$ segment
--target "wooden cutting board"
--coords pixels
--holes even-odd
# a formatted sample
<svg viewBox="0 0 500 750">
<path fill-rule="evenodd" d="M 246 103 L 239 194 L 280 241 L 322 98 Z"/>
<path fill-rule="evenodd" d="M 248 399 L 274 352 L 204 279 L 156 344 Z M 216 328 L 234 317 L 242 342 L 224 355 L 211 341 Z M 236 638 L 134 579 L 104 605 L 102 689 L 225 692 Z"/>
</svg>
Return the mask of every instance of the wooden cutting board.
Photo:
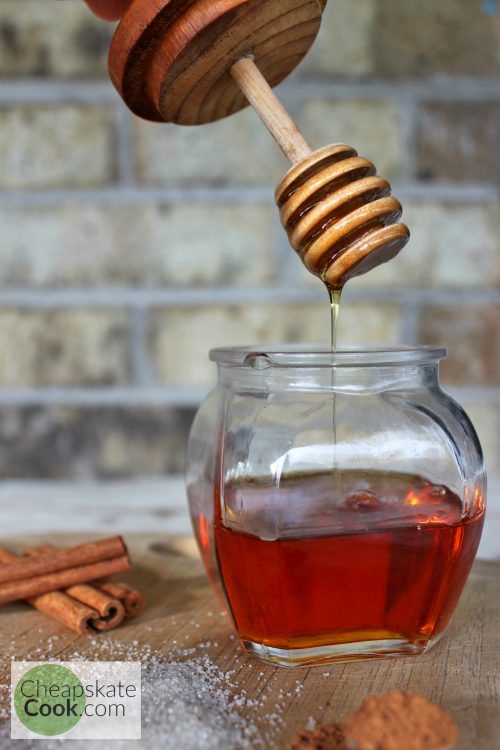
<svg viewBox="0 0 500 750">
<path fill-rule="evenodd" d="M 139 642 L 167 656 L 178 648 L 195 649 L 194 655 L 206 653 L 224 671 L 235 670 L 233 680 L 251 698 L 269 690 L 269 706 L 279 705 L 283 724 L 276 732 L 268 748 L 286 748 L 290 740 L 312 716 L 321 723 L 341 722 L 367 695 L 395 689 L 413 690 L 444 706 L 454 717 L 461 729 L 461 741 L 456 750 L 500 750 L 500 563 L 480 561 L 476 563 L 457 610 L 443 639 L 431 652 L 422 656 L 355 662 L 307 668 L 286 669 L 272 666 L 244 655 L 219 602 L 209 587 L 193 539 L 185 537 L 157 537 L 150 535 L 128 535 L 127 540 L 134 563 L 134 572 L 125 578 L 145 591 L 148 602 L 147 610 L 137 619 L 128 621 L 115 631 L 89 638 L 80 637 L 22 604 L 10 605 L 0 611 L 0 684 L 10 683 L 10 658 L 38 660 L 49 657 L 65 660 L 77 651 L 86 659 L 105 659 L 99 648 L 99 639 L 116 642 L 122 652 L 124 644 Z M 45 541 L 40 536 L 2 540 L 1 545 L 13 550 Z M 65 547 L 85 540 L 78 534 L 50 540 Z M 265 725 L 268 719 L 253 712 L 252 719 Z M 47 653 L 47 642 L 52 635 L 52 649 Z M 7 700 L 6 690 L 2 689 L 2 702 Z"/>
</svg>

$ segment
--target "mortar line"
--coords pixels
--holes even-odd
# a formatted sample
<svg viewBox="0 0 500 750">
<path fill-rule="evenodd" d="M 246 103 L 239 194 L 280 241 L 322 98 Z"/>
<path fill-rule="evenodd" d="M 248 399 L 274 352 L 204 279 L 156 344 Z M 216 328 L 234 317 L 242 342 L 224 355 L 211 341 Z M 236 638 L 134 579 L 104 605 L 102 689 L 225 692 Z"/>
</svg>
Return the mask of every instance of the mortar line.
<svg viewBox="0 0 500 750">
<path fill-rule="evenodd" d="M 447 384 L 445 388 L 458 402 L 491 403 L 500 404 L 500 387 L 484 386 L 456 386 Z"/>
<path fill-rule="evenodd" d="M 9 289 L 0 291 L 0 306 L 7 308 L 53 309 L 83 307 L 128 308 L 132 306 L 147 309 L 162 307 L 173 307 L 217 305 L 234 305 L 250 303 L 307 303 L 324 301 L 322 285 L 294 285 L 259 287 L 206 287 L 166 288 L 108 287 L 81 289 Z M 352 303 L 381 302 L 400 304 L 431 304 L 435 306 L 500 304 L 500 289 L 488 289 L 476 287 L 470 289 L 437 287 L 430 289 L 411 288 L 369 287 L 356 288 L 347 286 L 345 299 Z"/>
<path fill-rule="evenodd" d="M 386 99 L 397 101 L 412 99 L 416 101 L 497 101 L 500 97 L 498 82 L 495 78 L 477 78 L 437 76 L 432 78 L 407 78 L 396 80 L 381 78 L 339 81 L 301 72 L 293 82 L 285 81 L 282 85 L 283 94 L 291 88 L 295 96 L 307 99 L 315 98 L 328 99 L 353 99 L 362 98 L 371 100 Z"/>
<path fill-rule="evenodd" d="M 80 204 L 94 204 L 119 205 L 128 204 L 143 205 L 152 203 L 174 205 L 184 204 L 188 202 L 195 204 L 269 204 L 269 193 L 275 188 L 271 184 L 254 187 L 235 186 L 229 187 L 216 187 L 211 185 L 160 187 L 153 187 L 127 183 L 107 187 L 87 189 L 55 189 L 22 191 L 0 190 L 0 205 L 26 208 L 53 207 Z M 393 189 L 404 199 L 417 201 L 472 204 L 495 201 L 500 198 L 500 187 L 494 183 L 485 184 L 475 183 L 438 183 L 396 180 L 392 182 Z"/>
<path fill-rule="evenodd" d="M 63 387 L 43 388 L 34 387 L 18 388 L 0 388 L 0 405 L 5 406 L 41 405 L 46 406 L 66 405 L 87 407 L 98 406 L 132 406 L 149 405 L 154 406 L 197 407 L 205 397 L 212 386 L 187 387 L 180 386 L 146 387 L 67 388 Z M 477 403 L 491 403 L 500 405 L 500 387 L 488 386 L 456 386 L 452 384 L 446 384 L 445 388 L 458 402 Z"/>
<path fill-rule="evenodd" d="M 135 175 L 133 139 L 131 124 L 131 119 L 127 110 L 122 107 L 116 107 L 115 123 L 117 139 L 117 156 L 118 178 L 121 185 L 135 187 Z"/>
<path fill-rule="evenodd" d="M 125 203 L 143 204 L 158 203 L 173 204 L 184 204 L 188 201 L 195 203 L 212 204 L 269 203 L 269 192 L 272 186 L 252 187 L 237 186 L 231 187 L 215 187 L 208 184 L 194 187 L 176 186 L 163 188 L 124 183 L 115 186 L 87 189 L 57 189 L 18 191 L 0 190 L 0 203 L 6 205 L 34 207 L 47 206 L 72 205 L 76 203 L 104 203 L 108 205 L 121 205 Z"/>
<path fill-rule="evenodd" d="M 196 387 L 171 386 L 165 387 L 123 388 L 125 387 L 93 388 L 0 388 L 0 406 L 22 406 L 37 405 L 52 406 L 67 405 L 87 407 L 98 406 L 134 406 L 147 405 L 156 406 L 195 407 L 199 405 L 206 395 L 210 387 Z"/>
<path fill-rule="evenodd" d="M 0 107 L 15 105 L 46 104 L 82 104 L 99 105 L 106 103 L 121 101 L 117 92 L 107 78 L 71 80 L 32 78 L 24 78 L 4 79 L 0 81 Z"/>
<path fill-rule="evenodd" d="M 497 201 L 500 197 L 500 186 L 494 183 L 449 183 L 445 182 L 435 183 L 424 181 L 412 180 L 408 182 L 393 182 L 394 189 L 405 199 L 427 202 L 439 201 L 450 204 L 459 203 L 470 204 L 472 203 Z"/>
<path fill-rule="evenodd" d="M 339 80 L 330 80 L 318 74 L 299 71 L 293 80 L 284 82 L 279 89 L 284 93 L 291 90 L 298 96 L 334 98 L 355 98 L 361 96 L 368 99 L 411 97 L 417 100 L 439 98 L 439 100 L 470 100 L 475 101 L 500 99 L 498 80 L 494 77 L 474 77 L 437 75 L 431 78 L 407 77 L 403 79 L 381 77 Z M 0 82 L 0 107 L 14 104 L 59 103 L 72 103 L 97 104 L 120 101 L 119 95 L 106 77 L 101 78 L 74 80 L 46 80 L 39 78 L 24 78 L 5 79 Z"/>
<path fill-rule="evenodd" d="M 414 101 L 408 100 L 400 103 L 399 111 L 402 120 L 404 143 L 406 181 L 410 182 L 416 178 L 417 172 L 417 109 Z"/>
<path fill-rule="evenodd" d="M 144 308 L 139 306 L 133 306 L 130 311 L 131 347 L 132 371 L 134 384 L 139 387 L 150 387 L 155 385 L 155 379 L 152 366 L 150 361 L 147 341 L 148 337 L 148 327 L 147 314 Z"/>
<path fill-rule="evenodd" d="M 293 256 L 295 252 L 289 243 L 284 230 L 277 216 L 273 224 L 273 229 L 274 249 L 277 268 L 277 287 L 287 287 L 295 283 L 296 270 L 293 266 L 293 261 L 298 262 Z"/>
<path fill-rule="evenodd" d="M 402 345 L 414 346 L 419 344 L 419 331 L 420 315 L 421 309 L 419 304 L 412 300 L 402 307 L 401 333 L 400 331 Z"/>
</svg>

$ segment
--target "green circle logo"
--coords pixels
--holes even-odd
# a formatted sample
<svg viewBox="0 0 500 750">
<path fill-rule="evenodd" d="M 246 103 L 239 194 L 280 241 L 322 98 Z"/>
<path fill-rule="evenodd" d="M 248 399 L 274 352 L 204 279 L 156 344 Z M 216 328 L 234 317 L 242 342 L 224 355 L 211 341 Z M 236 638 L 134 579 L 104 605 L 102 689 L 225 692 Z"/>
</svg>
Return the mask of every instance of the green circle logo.
<svg viewBox="0 0 500 750">
<path fill-rule="evenodd" d="M 40 735 L 51 736 L 63 734 L 75 726 L 80 720 L 84 712 L 86 700 L 83 685 L 75 673 L 69 669 L 58 664 L 44 664 L 32 668 L 19 679 L 14 692 L 14 707 L 19 720 L 32 732 Z"/>
</svg>

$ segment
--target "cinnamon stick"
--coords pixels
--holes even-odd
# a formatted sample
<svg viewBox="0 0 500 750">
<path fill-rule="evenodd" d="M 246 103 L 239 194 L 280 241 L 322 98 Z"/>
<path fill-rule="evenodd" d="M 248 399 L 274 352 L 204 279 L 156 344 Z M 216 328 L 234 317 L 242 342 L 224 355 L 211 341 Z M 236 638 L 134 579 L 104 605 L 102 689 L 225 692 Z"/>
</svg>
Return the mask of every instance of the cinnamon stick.
<svg viewBox="0 0 500 750">
<path fill-rule="evenodd" d="M 123 604 L 126 617 L 133 617 L 138 615 L 145 609 L 145 599 L 142 593 L 128 585 L 121 582 L 109 581 L 104 581 L 94 584 L 98 588 Z M 27 555 L 36 555 L 48 552 L 56 548 L 46 542 L 35 547 L 29 549 L 24 553 Z M 91 604 L 90 600 L 84 603 Z"/>
<path fill-rule="evenodd" d="M 97 616 L 92 618 L 89 628 L 104 631 L 110 630 L 119 625 L 123 620 L 125 616 L 125 610 L 123 605 L 118 599 L 111 596 L 88 584 L 80 584 L 68 587 L 65 591 L 66 598 L 85 606 L 95 612 Z M 36 557 L 56 549 L 52 545 L 46 544 L 42 545 L 26 550 L 25 555 L 31 557 Z M 43 596 L 50 597 L 61 592 L 51 592 Z"/>
<path fill-rule="evenodd" d="M 100 616 L 92 622 L 92 626 L 98 630 L 107 631 L 121 624 L 125 616 L 125 609 L 123 604 L 119 600 L 92 586 L 85 584 L 80 584 L 67 588 L 65 593 L 73 599 L 96 610 Z"/>
<path fill-rule="evenodd" d="M 4 565 L 0 568 L 0 584 L 10 584 L 17 581 L 43 576 L 72 568 L 98 563 L 115 558 L 127 557 L 127 550 L 121 535 L 64 549 L 56 549 L 44 552 L 38 556 L 17 559 Z"/>
<path fill-rule="evenodd" d="M 95 621 L 99 619 L 99 613 L 95 610 L 73 599 L 62 592 L 58 591 L 53 591 L 36 597 L 31 597 L 27 599 L 28 603 L 42 613 L 61 623 L 81 635 L 86 635 L 93 632 L 93 625 Z M 16 555 L 3 549 L 0 549 L 0 563 L 8 563 L 18 559 Z"/>
<path fill-rule="evenodd" d="M 128 572 L 132 568 L 127 554 L 85 564 L 78 564 L 78 555 L 71 560 L 74 566 L 52 572 L 14 580 L 5 578 L 3 567 L 12 569 L 17 563 L 12 562 L 0 567 L 0 580 L 4 581 L 0 586 L 0 605 L 40 595 L 48 592 L 67 588 L 74 585 L 100 579 L 116 573 Z M 36 563 L 40 559 L 46 561 L 47 555 L 41 557 L 25 558 L 19 561 L 19 565 L 27 563 Z M 16 575 L 18 569 L 14 568 Z M 53 553 L 57 555 L 59 551 Z"/>
<path fill-rule="evenodd" d="M 116 599 L 120 600 L 124 607 L 126 616 L 131 617 L 136 616 L 142 612 L 145 606 L 145 600 L 143 594 L 139 591 L 125 584 L 118 582 L 111 581 L 109 582 L 101 582 L 97 584 L 100 589 Z"/>
<path fill-rule="evenodd" d="M 63 624 L 80 635 L 88 635 L 94 632 L 100 619 L 99 613 L 93 609 L 67 595 L 61 591 L 53 591 L 36 597 L 30 597 L 26 601 L 40 612 Z"/>
</svg>

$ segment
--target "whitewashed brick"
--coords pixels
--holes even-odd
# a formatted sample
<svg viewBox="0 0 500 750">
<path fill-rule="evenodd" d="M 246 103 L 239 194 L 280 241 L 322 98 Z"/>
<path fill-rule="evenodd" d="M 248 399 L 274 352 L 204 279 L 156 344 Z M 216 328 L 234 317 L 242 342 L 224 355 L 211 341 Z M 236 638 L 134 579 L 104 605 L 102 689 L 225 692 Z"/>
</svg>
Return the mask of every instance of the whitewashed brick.
<svg viewBox="0 0 500 750">
<path fill-rule="evenodd" d="M 435 299 L 422 307 L 419 324 L 420 343 L 440 346 L 446 345 L 448 349 L 448 357 L 442 364 L 442 378 L 445 383 L 452 384 L 497 387 L 500 381 L 500 328 L 498 324 L 500 317 L 500 304 L 487 300 L 473 304 L 441 303 L 437 294 Z"/>
<path fill-rule="evenodd" d="M 276 342 L 330 344 L 330 308 L 325 294 L 325 304 L 279 305 L 255 305 L 223 307 L 161 310 L 156 313 L 151 339 L 153 354 L 159 379 L 169 385 L 206 385 L 214 382 L 215 368 L 208 360 L 208 350 L 216 346 L 261 344 Z M 351 305 L 341 309 L 339 328 L 339 343 L 385 344 L 396 343 L 399 336 L 399 315 L 396 307 L 384 305 Z"/>
<path fill-rule="evenodd" d="M 159 125 L 136 120 L 134 124 L 136 144 L 136 167 L 139 180 L 144 183 L 169 186 L 183 184 L 196 185 L 200 184 L 221 185 L 227 184 L 244 185 L 274 185 L 279 181 L 289 165 L 254 111 L 246 110 L 224 120 L 200 127 L 191 127 L 172 125 Z M 272 200 L 272 192 L 270 188 L 268 200 Z"/>
<path fill-rule="evenodd" d="M 66 484 L 64 489 L 59 488 L 60 495 L 66 494 L 65 503 L 54 503 L 54 486 L 30 483 L 27 492 L 33 496 L 33 505 L 38 510 L 30 516 L 32 527 L 40 523 L 40 513 L 54 511 L 48 525 L 52 534 L 54 527 L 68 529 L 67 511 L 70 500 L 72 512 L 78 513 L 78 489 L 84 481 L 100 506 L 110 530 L 114 527 L 116 534 L 118 516 L 127 513 L 132 526 L 138 521 L 142 512 L 147 513 L 146 506 L 142 505 L 139 515 L 116 503 L 107 504 L 102 492 L 96 490 L 91 480 L 112 480 L 173 473 L 180 474 L 184 467 L 184 450 L 193 414 L 193 409 L 169 407 L 112 406 L 92 407 L 26 405 L 28 406 L 4 406 L 0 411 L 0 434 L 2 438 L 2 450 L 0 454 L 0 479 L 76 480 L 75 489 Z M 75 516 L 73 529 L 84 523 L 86 529 L 94 529 L 96 517 L 87 503 L 87 511 Z M 21 515 L 30 512 L 25 503 L 16 506 L 15 502 L 5 501 L 5 485 L 2 489 L 3 511 L 7 502 L 12 511 L 17 507 Z M 135 484 L 129 483 L 130 490 L 143 502 L 145 496 Z M 114 492 L 123 496 L 124 485 L 115 486 Z M 13 492 L 19 500 L 19 489 Z M 16 533 L 23 523 L 15 525 Z M 65 505 L 64 514 L 60 509 Z"/>
<path fill-rule="evenodd" d="M 0 109 L 0 188 L 14 189 L 49 188 L 76 186 L 85 187 L 97 186 L 112 181 L 115 176 L 115 147 L 113 127 L 113 110 L 101 107 L 61 105 L 57 106 L 24 106 Z"/>
<path fill-rule="evenodd" d="M 375 72 L 381 75 L 403 78 L 407 76 L 497 76 L 500 71 L 500 19 L 496 0 L 404 0 L 376 0 L 376 13 L 372 29 L 372 44 L 375 63 Z M 354 0 L 353 5 L 357 5 L 358 0 Z M 335 10 L 335 0 L 332 4 Z"/>
<path fill-rule="evenodd" d="M 272 206 L 254 205 L 216 205 L 194 204 L 166 206 L 138 205 L 119 206 L 79 205 L 32 208 L 0 207 L 0 284 L 33 287 L 95 285 L 122 283 L 140 283 L 150 286 L 229 284 L 243 285 L 268 282 L 274 279 L 276 262 L 273 245 L 274 210 Z"/>
<path fill-rule="evenodd" d="M 52 311 L 4 309 L 0 311 L 0 386 L 11 387 L 66 385 L 89 385 L 124 384 L 129 380 L 130 372 L 127 317 L 121 312 L 106 310 L 56 310 Z"/>
<path fill-rule="evenodd" d="M 326 4 L 320 32 L 304 63 L 302 70 L 323 75 L 352 77 L 368 75 L 373 72 L 374 64 L 372 38 L 373 26 L 377 10 L 375 0 L 335 0 Z"/>
<path fill-rule="evenodd" d="M 16 77 L 21 76 L 49 76 L 78 77 L 106 75 L 108 49 L 113 26 L 97 19 L 82 2 L 67 0 L 63 2 L 32 0 L 0 0 L 0 75 Z"/>
<path fill-rule="evenodd" d="M 487 403 L 468 402 L 466 401 L 461 403 L 471 420 L 475 428 L 482 446 L 487 473 L 492 477 L 500 478 L 500 405 L 495 403 Z M 492 496 L 491 493 L 488 497 L 489 509 L 500 514 L 500 495 Z"/>
<path fill-rule="evenodd" d="M 310 143 L 316 148 L 338 142 L 346 143 L 356 149 L 360 155 L 373 161 L 379 174 L 389 179 L 399 178 L 404 173 L 405 149 L 403 126 L 401 114 L 396 104 L 381 100 L 357 100 L 331 101 L 311 99 L 305 103 L 299 118 L 299 122 Z"/>
</svg>

